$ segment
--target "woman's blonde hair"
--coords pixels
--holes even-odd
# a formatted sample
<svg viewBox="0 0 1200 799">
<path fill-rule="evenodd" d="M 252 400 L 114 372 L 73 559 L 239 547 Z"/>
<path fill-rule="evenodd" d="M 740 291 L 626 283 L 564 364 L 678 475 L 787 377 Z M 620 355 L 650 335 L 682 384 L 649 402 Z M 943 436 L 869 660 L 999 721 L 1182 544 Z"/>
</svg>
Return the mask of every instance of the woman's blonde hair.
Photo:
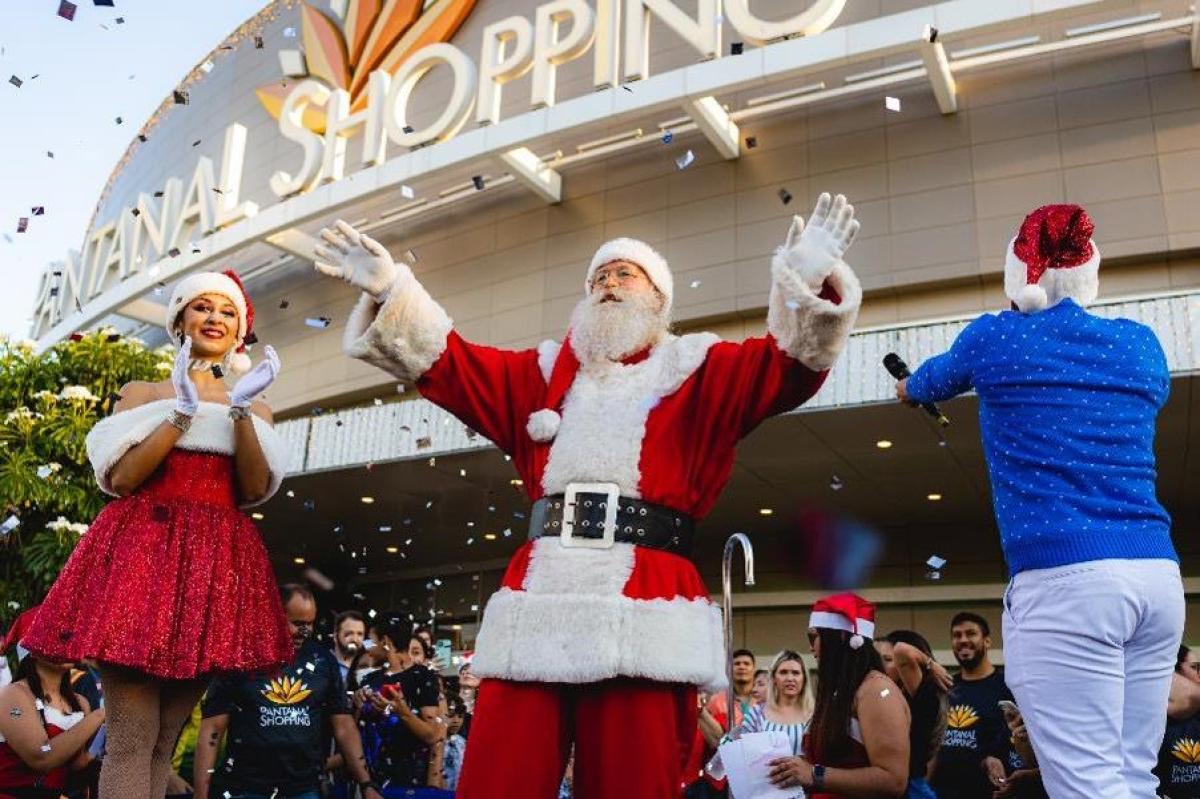
<svg viewBox="0 0 1200 799">
<path fill-rule="evenodd" d="M 806 718 L 811 718 L 815 708 L 815 699 L 811 686 L 808 668 L 801 654 L 795 651 L 785 649 L 774 658 L 768 673 L 768 705 L 778 705 L 779 696 L 776 686 L 776 672 L 783 663 L 789 661 L 794 661 L 799 664 L 803 680 L 800 695 L 800 707 Z"/>
</svg>

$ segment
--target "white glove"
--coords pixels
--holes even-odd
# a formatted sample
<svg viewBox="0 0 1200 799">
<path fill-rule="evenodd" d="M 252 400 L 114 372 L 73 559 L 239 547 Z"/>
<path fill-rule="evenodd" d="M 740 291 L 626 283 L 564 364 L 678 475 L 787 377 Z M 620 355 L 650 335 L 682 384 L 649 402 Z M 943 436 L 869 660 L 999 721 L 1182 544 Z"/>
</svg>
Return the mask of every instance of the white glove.
<svg viewBox="0 0 1200 799">
<path fill-rule="evenodd" d="M 313 265 L 322 274 L 341 279 L 373 296 L 380 303 L 385 301 L 389 290 L 399 275 L 400 270 L 386 249 L 372 238 L 359 232 L 343 220 L 336 220 L 334 230 L 323 228 L 319 234 L 328 245 L 316 245 L 315 252 L 318 258 Z"/>
<path fill-rule="evenodd" d="M 176 393 L 176 409 L 179 413 L 189 416 L 194 416 L 198 410 L 199 400 L 198 390 L 189 373 L 191 358 L 192 339 L 189 335 L 184 341 L 177 354 L 171 376 L 172 383 Z"/>
<path fill-rule="evenodd" d="M 269 344 L 264 351 L 265 357 L 237 382 L 230 394 L 230 403 L 232 407 L 245 408 L 249 406 L 254 399 L 271 385 L 278 375 L 281 367 L 280 359 L 274 349 Z"/>
<path fill-rule="evenodd" d="M 841 193 L 832 199 L 828 193 L 821 193 L 807 225 L 801 217 L 795 216 L 782 251 L 783 256 L 789 268 L 793 269 L 814 293 L 819 293 L 835 265 L 839 262 L 859 231 L 860 223 L 854 216 L 854 208 Z"/>
</svg>

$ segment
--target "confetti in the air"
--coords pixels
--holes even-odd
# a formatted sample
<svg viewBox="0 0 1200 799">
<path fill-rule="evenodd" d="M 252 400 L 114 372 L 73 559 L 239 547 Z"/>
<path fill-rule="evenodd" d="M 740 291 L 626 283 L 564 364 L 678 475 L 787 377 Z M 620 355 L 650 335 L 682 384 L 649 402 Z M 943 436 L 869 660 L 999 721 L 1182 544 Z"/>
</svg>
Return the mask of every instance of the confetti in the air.
<svg viewBox="0 0 1200 799">
<path fill-rule="evenodd" d="M 693 289 L 699 288 L 701 284 L 701 280 L 693 280 L 690 284 L 690 288 Z"/>
<path fill-rule="evenodd" d="M 286 27 L 283 32 L 284 38 L 292 39 L 296 38 L 296 29 L 293 27 Z"/>
<path fill-rule="evenodd" d="M 901 101 L 898 97 L 888 96 L 885 99 L 885 107 L 888 111 L 897 112 L 901 112 Z"/>
<path fill-rule="evenodd" d="M 483 190 L 485 186 L 484 183 L 484 177 L 477 175 L 472 177 L 472 182 L 476 190 Z"/>
<path fill-rule="evenodd" d="M 662 142 L 665 144 L 669 144 L 673 141 L 674 137 L 673 132 L 669 130 L 665 130 L 662 135 Z"/>
<path fill-rule="evenodd" d="M 255 49 L 264 49 L 264 41 L 262 36 L 256 35 L 254 38 L 254 43 Z"/>
<path fill-rule="evenodd" d="M 730 49 L 731 55 L 741 55 L 744 50 L 744 43 L 740 42 L 731 42 Z"/>
<path fill-rule="evenodd" d="M 786 188 L 782 188 L 778 190 L 777 194 L 784 205 L 788 204 L 793 200 L 793 196 Z"/>
<path fill-rule="evenodd" d="M 211 59 L 204 62 L 199 68 L 205 73 L 211 73 L 215 66 L 214 62 Z"/>
<path fill-rule="evenodd" d="M 69 0 L 61 0 L 57 14 L 61 17 L 69 21 L 73 21 L 77 7 L 75 3 L 69 2 Z"/>
<path fill-rule="evenodd" d="M 31 210 L 32 216 L 41 216 L 45 214 L 44 206 L 34 206 Z"/>
<path fill-rule="evenodd" d="M 173 91 L 173 100 L 176 105 L 185 105 L 189 104 L 189 94 L 185 91 L 177 89 Z"/>
<path fill-rule="evenodd" d="M 676 158 L 676 165 L 679 170 L 685 169 L 693 163 L 695 159 L 693 151 L 689 149 L 682 155 Z"/>
<path fill-rule="evenodd" d="M 748 136 L 745 138 L 745 142 L 747 149 L 753 149 L 757 147 L 758 142 L 756 136 Z"/>
<path fill-rule="evenodd" d="M 400 192 L 403 197 L 407 199 L 413 199 L 415 196 L 415 192 L 409 185 L 403 184 L 400 189 Z"/>
<path fill-rule="evenodd" d="M 327 317 L 318 317 L 316 318 L 306 318 L 305 323 L 307 326 L 315 328 L 325 328 L 329 327 L 331 320 Z"/>
<path fill-rule="evenodd" d="M 18 88 L 19 88 L 23 85 L 23 81 L 16 75 L 12 75 L 9 80 L 9 83 Z"/>
<path fill-rule="evenodd" d="M 929 557 L 926 561 L 926 565 L 931 569 L 936 570 L 941 570 L 949 561 L 935 554 Z"/>
<path fill-rule="evenodd" d="M 27 217 L 22 217 L 18 219 L 17 232 L 20 233 L 26 232 L 28 225 L 29 221 Z"/>
<path fill-rule="evenodd" d="M 19 517 L 12 513 L 3 523 L 0 523 L 0 536 L 6 536 L 18 527 L 21 522 Z"/>
</svg>

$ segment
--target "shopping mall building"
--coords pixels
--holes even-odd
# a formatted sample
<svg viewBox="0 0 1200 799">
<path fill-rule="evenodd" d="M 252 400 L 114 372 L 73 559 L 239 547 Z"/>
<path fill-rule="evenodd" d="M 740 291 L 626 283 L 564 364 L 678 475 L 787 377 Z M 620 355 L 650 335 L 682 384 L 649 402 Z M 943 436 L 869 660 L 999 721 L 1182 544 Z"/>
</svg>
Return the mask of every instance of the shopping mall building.
<svg viewBox="0 0 1200 799">
<path fill-rule="evenodd" d="M 757 585 L 736 592 L 736 640 L 764 653 L 803 642 L 804 613 L 816 594 L 813 537 L 814 514 L 877 530 L 883 548 L 861 591 L 881 604 L 880 626 L 922 629 L 945 651 L 951 614 L 974 608 L 996 621 L 1005 580 L 972 397 L 951 401 L 944 440 L 930 419 L 896 403 L 880 358 L 893 350 L 914 364 L 945 347 L 971 317 L 1006 307 L 1001 281 L 1004 249 L 1026 211 L 1053 201 L 1083 204 L 1094 218 L 1104 262 L 1096 313 L 1134 318 L 1155 329 L 1173 371 L 1171 398 L 1158 423 L 1159 495 L 1173 516 L 1192 608 L 1200 608 L 1200 31 L 1190 0 L 727 0 L 466 0 L 279 1 L 240 27 L 178 84 L 116 165 L 80 249 L 47 269 L 36 305 L 34 335 L 44 347 L 79 330 L 107 323 L 157 344 L 169 285 L 191 270 L 235 268 L 255 300 L 257 339 L 278 349 L 285 369 L 268 396 L 293 453 L 286 489 L 262 509 L 261 526 L 282 579 L 316 568 L 369 608 L 407 608 L 470 647 L 480 614 L 510 555 L 525 536 L 527 504 L 513 468 L 492 444 L 381 371 L 344 356 L 341 332 L 356 296 L 345 284 L 315 274 L 311 255 L 318 229 L 341 217 L 406 259 L 466 338 L 500 347 L 525 348 L 562 335 L 596 246 L 618 235 L 642 238 L 666 255 L 676 274 L 675 326 L 739 339 L 764 332 L 770 254 L 820 191 L 845 192 L 857 207 L 863 231 L 847 256 L 866 290 L 858 329 L 821 392 L 804 407 L 762 425 L 741 446 L 733 478 L 699 535 L 695 558 L 718 596 L 723 542 L 732 532 L 747 532 L 755 547 Z M 925 561 L 935 554 L 949 562 L 932 575 Z M 1192 613 L 1189 640 L 1200 639 L 1200 613 Z"/>
</svg>

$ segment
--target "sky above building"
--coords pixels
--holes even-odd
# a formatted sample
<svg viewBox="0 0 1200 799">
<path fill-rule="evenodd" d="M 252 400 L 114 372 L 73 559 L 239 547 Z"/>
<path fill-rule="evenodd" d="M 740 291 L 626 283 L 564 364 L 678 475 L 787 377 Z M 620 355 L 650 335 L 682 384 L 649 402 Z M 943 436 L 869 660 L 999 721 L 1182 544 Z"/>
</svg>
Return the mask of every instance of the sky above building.
<svg viewBox="0 0 1200 799">
<path fill-rule="evenodd" d="M 18 0 L 4 2 L 0 25 L 0 333 L 23 338 L 28 335 L 38 278 L 47 263 L 63 259 L 69 249 L 81 249 L 87 224 L 110 173 L 142 125 L 179 81 L 233 30 L 268 4 L 268 0 L 112 0 L 112 7 L 98 6 L 91 0 L 76 0 L 73 21 L 58 15 L 61 0 Z M 18 233 L 19 219 L 28 218 L 28 229 Z"/>
</svg>

